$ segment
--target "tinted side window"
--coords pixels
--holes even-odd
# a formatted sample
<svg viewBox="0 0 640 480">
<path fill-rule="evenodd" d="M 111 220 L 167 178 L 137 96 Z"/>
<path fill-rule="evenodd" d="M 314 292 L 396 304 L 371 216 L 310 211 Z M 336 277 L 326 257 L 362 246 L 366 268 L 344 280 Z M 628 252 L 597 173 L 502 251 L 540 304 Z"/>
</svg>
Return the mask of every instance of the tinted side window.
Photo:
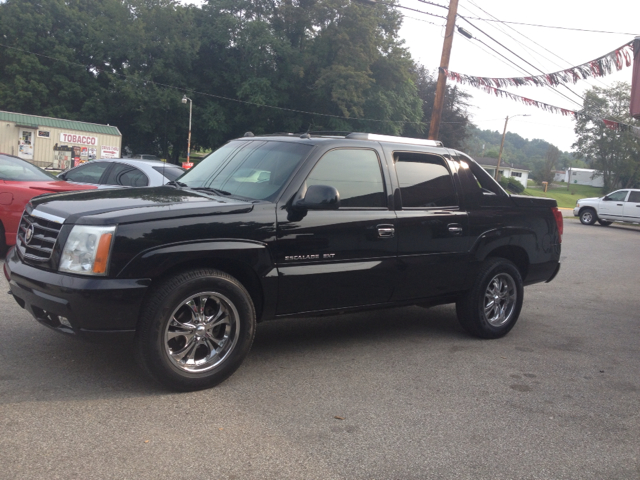
<svg viewBox="0 0 640 480">
<path fill-rule="evenodd" d="M 103 162 L 92 162 L 85 165 L 80 166 L 70 171 L 65 174 L 65 180 L 83 183 L 91 183 L 95 184 L 99 183 L 100 178 L 109 165 L 109 163 Z"/>
<path fill-rule="evenodd" d="M 378 156 L 373 150 L 353 149 L 337 149 L 326 153 L 315 166 L 306 181 L 307 186 L 316 185 L 325 185 L 334 187 L 339 191 L 341 207 L 364 208 L 385 208 L 387 204 Z"/>
<path fill-rule="evenodd" d="M 403 208 L 429 208 L 451 206 L 457 206 L 458 202 L 451 176 L 442 158 L 435 155 L 411 153 L 401 153 L 394 154 L 395 165 L 401 192 Z"/>
<path fill-rule="evenodd" d="M 138 169 L 132 166 L 118 163 L 114 163 L 112 170 L 111 170 L 105 183 L 109 185 L 115 185 L 135 187 L 148 186 L 148 180 L 145 174 Z"/>
<path fill-rule="evenodd" d="M 631 202 L 640 203 L 640 191 L 632 191 L 629 196 L 629 197 L 628 201 Z"/>
</svg>

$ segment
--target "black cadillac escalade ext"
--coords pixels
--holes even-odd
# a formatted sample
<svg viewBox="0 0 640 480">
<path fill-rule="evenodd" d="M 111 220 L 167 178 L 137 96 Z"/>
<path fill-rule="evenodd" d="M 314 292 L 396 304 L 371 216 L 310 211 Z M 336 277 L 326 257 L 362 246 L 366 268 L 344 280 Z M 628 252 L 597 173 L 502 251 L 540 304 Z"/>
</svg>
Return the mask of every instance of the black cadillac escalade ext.
<svg viewBox="0 0 640 480">
<path fill-rule="evenodd" d="M 459 321 L 470 334 L 484 338 L 503 337 L 516 323 L 523 303 L 523 286 L 552 280 L 558 271 L 563 220 L 554 200 L 509 195 L 471 157 L 433 141 L 357 133 L 342 135 L 278 135 L 257 137 L 249 134 L 229 142 L 174 182 L 162 187 L 105 190 L 46 195 L 33 199 L 24 210 L 16 245 L 8 254 L 4 269 L 14 299 L 40 322 L 57 331 L 77 336 L 132 336 L 139 363 L 150 375 L 175 390 L 189 390 L 213 386 L 231 375 L 247 355 L 253 340 L 256 322 L 288 316 L 314 315 L 412 304 L 429 305 L 456 302 Z"/>
</svg>

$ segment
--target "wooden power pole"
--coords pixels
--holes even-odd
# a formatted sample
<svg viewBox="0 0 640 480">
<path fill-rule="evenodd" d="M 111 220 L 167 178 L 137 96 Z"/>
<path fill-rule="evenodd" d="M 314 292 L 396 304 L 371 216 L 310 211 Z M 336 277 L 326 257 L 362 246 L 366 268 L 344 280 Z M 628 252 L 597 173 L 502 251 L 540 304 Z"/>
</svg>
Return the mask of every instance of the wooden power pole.
<svg viewBox="0 0 640 480">
<path fill-rule="evenodd" d="M 444 101 L 446 82 L 446 75 L 439 69 L 438 78 L 434 103 L 430 125 L 429 135 L 428 139 L 437 140 L 439 133 L 440 124 Z M 440 66 L 441 68 L 448 69 L 453 39 L 456 16 L 457 14 L 458 0 L 450 0 L 449 10 L 448 14 Z"/>
</svg>

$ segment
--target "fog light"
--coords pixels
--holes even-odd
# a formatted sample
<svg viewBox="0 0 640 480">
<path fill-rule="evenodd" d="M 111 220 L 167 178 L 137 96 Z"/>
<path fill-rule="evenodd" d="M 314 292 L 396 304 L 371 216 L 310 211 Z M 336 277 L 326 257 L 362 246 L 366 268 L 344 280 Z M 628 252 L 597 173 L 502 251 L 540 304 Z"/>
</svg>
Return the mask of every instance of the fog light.
<svg viewBox="0 0 640 480">
<path fill-rule="evenodd" d="M 58 316 L 59 322 L 63 325 L 69 328 L 72 328 L 72 326 L 67 318 L 62 316 Z"/>
</svg>

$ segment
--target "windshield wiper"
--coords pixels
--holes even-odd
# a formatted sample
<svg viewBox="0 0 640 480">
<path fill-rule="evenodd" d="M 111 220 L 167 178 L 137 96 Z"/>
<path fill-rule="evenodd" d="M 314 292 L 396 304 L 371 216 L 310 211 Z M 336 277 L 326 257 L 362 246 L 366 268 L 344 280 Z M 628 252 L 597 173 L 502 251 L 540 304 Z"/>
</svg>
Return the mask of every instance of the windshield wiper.
<svg viewBox="0 0 640 480">
<path fill-rule="evenodd" d="M 190 189 L 198 191 L 204 191 L 211 192 L 217 195 L 222 195 L 227 196 L 231 195 L 231 192 L 226 191 L 217 189 L 210 187 L 193 187 Z"/>
<path fill-rule="evenodd" d="M 177 181 L 170 181 L 165 184 L 166 185 L 170 185 L 182 187 L 186 187 L 187 185 L 184 183 Z"/>
</svg>

